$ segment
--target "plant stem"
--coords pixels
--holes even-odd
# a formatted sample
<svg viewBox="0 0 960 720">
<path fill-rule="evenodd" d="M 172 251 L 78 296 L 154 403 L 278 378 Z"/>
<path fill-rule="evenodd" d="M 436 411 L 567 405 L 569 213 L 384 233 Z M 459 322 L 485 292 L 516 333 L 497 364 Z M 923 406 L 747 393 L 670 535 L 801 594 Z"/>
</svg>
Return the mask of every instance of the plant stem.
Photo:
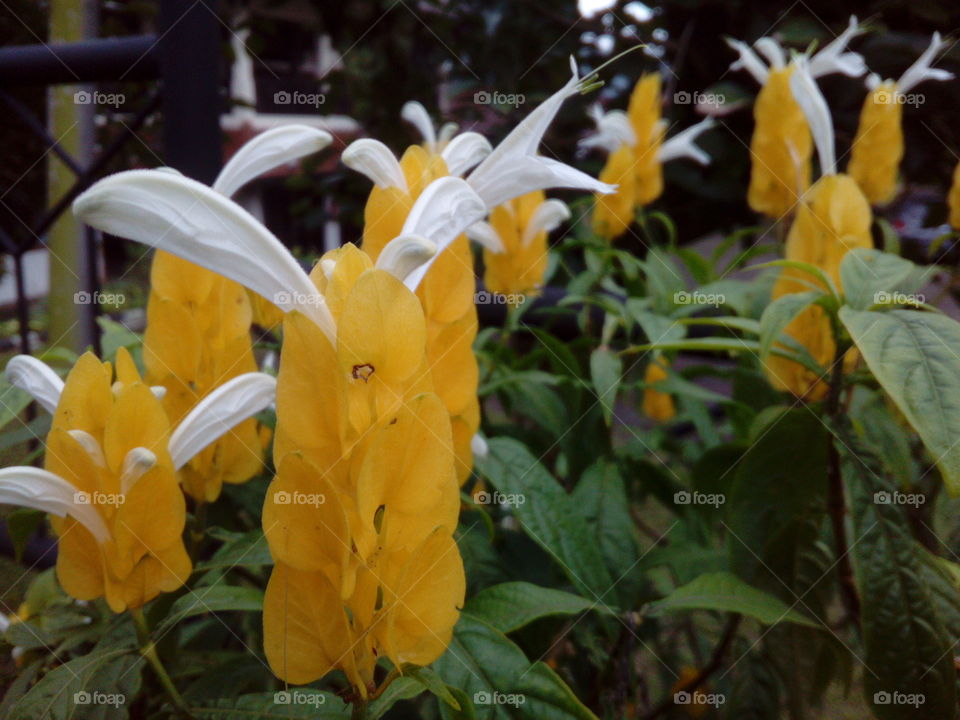
<svg viewBox="0 0 960 720">
<path fill-rule="evenodd" d="M 135 626 L 140 647 L 140 653 L 150 663 L 164 688 L 177 710 L 186 717 L 191 718 L 187 705 L 178 691 L 160 659 L 150 635 L 149 626 L 140 608 L 130 610 Z"/>
<path fill-rule="evenodd" d="M 358 698 L 352 705 L 351 720 L 364 720 L 367 716 L 367 711 L 368 705 L 367 701 Z"/>
</svg>

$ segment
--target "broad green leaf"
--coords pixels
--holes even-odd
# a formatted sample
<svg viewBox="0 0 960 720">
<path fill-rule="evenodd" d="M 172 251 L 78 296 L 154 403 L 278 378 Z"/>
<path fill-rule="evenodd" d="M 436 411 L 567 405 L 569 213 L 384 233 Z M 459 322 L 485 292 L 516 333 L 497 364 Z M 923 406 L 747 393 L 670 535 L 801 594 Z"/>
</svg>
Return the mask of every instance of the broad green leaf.
<svg viewBox="0 0 960 720">
<path fill-rule="evenodd" d="M 369 720 L 379 720 L 399 701 L 412 699 L 423 693 L 426 689 L 423 684 L 413 677 L 399 677 L 390 684 L 379 698 L 371 702 L 368 712 Z"/>
<path fill-rule="evenodd" d="M 26 544 L 43 521 L 46 513 L 28 508 L 16 508 L 9 513 L 6 518 L 8 531 L 13 548 L 16 562 L 21 562 Z"/>
<path fill-rule="evenodd" d="M 647 295 L 652 299 L 654 307 L 660 314 L 669 315 L 676 305 L 675 294 L 684 291 L 684 283 L 682 274 L 674 260 L 667 252 L 654 246 L 648 253 L 643 265 L 647 283 Z"/>
<path fill-rule="evenodd" d="M 644 334 L 650 342 L 681 340 L 685 337 L 686 329 L 672 318 L 657 314 L 649 310 L 644 302 L 638 298 L 629 298 L 626 303 L 627 311 L 640 326 Z"/>
<path fill-rule="evenodd" d="M 598 597 L 607 592 L 613 582 L 588 525 L 576 511 L 571 498 L 564 489 L 547 471 L 525 446 L 512 438 L 499 437 L 489 441 L 489 454 L 478 462 L 479 469 L 492 485 L 502 492 L 525 498 L 515 507 L 514 512 L 526 534 L 551 555 L 573 584 L 588 598 Z"/>
<path fill-rule="evenodd" d="M 555 672 L 542 662 L 531 663 L 520 648 L 494 627 L 464 612 L 455 628 L 453 638 L 446 653 L 432 665 L 446 683 L 463 691 L 472 701 L 478 720 L 522 719 L 527 720 L 597 720 L 595 715 L 579 701 L 573 692 Z M 446 705 L 441 704 L 441 713 L 448 719 L 455 717 Z"/>
<path fill-rule="evenodd" d="M 827 288 L 828 292 L 835 297 L 839 297 L 839 293 L 836 286 L 827 274 L 819 267 L 813 264 L 804 262 L 784 259 L 759 264 L 744 269 L 747 270 L 760 269 L 772 267 L 779 267 L 797 270 L 803 272 L 819 281 L 821 287 Z M 808 280 L 810 285 L 810 289 L 814 290 L 818 289 L 817 283 Z M 804 281 L 797 277 L 797 282 L 804 282 Z"/>
<path fill-rule="evenodd" d="M 32 397 L 27 393 L 20 389 L 13 386 L 0 374 L 0 429 L 2 429 L 21 414 L 32 401 Z"/>
<path fill-rule="evenodd" d="M 765 360 L 774 344 L 780 339 L 781 334 L 794 318 L 818 298 L 824 295 L 821 291 L 808 291 L 804 292 L 794 293 L 785 295 L 773 301 L 764 311 L 760 320 L 760 360 Z"/>
<path fill-rule="evenodd" d="M 139 692 L 144 661 L 140 655 L 128 648 L 103 651 L 95 651 L 85 656 L 75 658 L 51 670 L 10 709 L 6 720 L 121 720 L 129 717 L 130 707 Z"/>
<path fill-rule="evenodd" d="M 886 312 L 860 311 L 845 307 L 840 310 L 840 317 L 876 379 L 916 430 L 942 473 L 948 491 L 955 496 L 960 493 L 960 397 L 960 324 L 944 315 L 907 310 L 894 310 Z"/>
<path fill-rule="evenodd" d="M 603 614 L 610 614 L 610 610 L 604 605 L 571 593 L 543 587 L 521 581 L 515 581 L 488 587 L 467 601 L 464 611 L 488 623 L 503 633 L 510 633 L 544 617 L 563 615 L 574 615 L 593 610 Z"/>
<path fill-rule="evenodd" d="M 233 611 L 261 612 L 263 604 L 263 591 L 258 588 L 218 585 L 211 585 L 190 591 L 175 601 L 168 615 L 156 628 L 155 634 L 162 636 L 168 629 L 187 618 L 212 612 Z"/>
<path fill-rule="evenodd" d="M 290 688 L 272 693 L 266 692 L 246 694 L 230 698 L 221 698 L 200 703 L 190 708 L 191 715 L 197 720 L 278 720 L 282 719 L 313 720 L 348 720 L 351 716 L 349 707 L 336 695 L 310 688 Z"/>
<path fill-rule="evenodd" d="M 868 310 L 872 305 L 897 303 L 896 293 L 906 294 L 915 291 L 922 281 L 925 270 L 906 259 L 876 249 L 858 248 L 848 252 L 840 264 L 840 273 L 846 304 L 856 310 Z"/>
<path fill-rule="evenodd" d="M 732 337 L 706 337 L 704 338 L 657 342 L 630 347 L 631 351 L 663 350 L 690 351 L 704 351 L 760 354 L 760 345 L 757 340 Z M 775 346 L 769 351 L 773 354 L 795 361 L 818 375 L 824 374 L 824 369 L 816 363 L 807 352 L 793 352 L 779 346 Z"/>
<path fill-rule="evenodd" d="M 953 657 L 953 645 L 937 609 L 937 602 L 927 574 L 929 570 L 919 552 L 903 507 L 876 499 L 878 493 L 890 493 L 898 489 L 894 483 L 883 476 L 880 464 L 850 432 L 842 434 L 844 458 L 843 466 L 845 482 L 850 495 L 853 536 L 850 547 L 861 605 L 860 616 L 866 668 L 863 674 L 866 696 L 876 716 L 882 720 L 954 718 L 956 713 L 956 674 Z"/>
<path fill-rule="evenodd" d="M 419 683 L 422 688 L 425 689 L 452 708 L 458 711 L 462 709 L 460 703 L 453 694 L 449 686 L 431 669 L 427 667 L 409 666 L 404 669 L 403 674 Z"/>
<path fill-rule="evenodd" d="M 789 622 L 816 628 L 821 626 L 776 597 L 747 584 L 729 572 L 719 572 L 702 575 L 689 583 L 678 588 L 665 598 L 649 605 L 649 613 L 655 615 L 670 611 L 697 610 L 713 610 L 737 613 L 751 617 L 766 625 Z"/>
<path fill-rule="evenodd" d="M 113 361 L 118 350 L 122 347 L 129 349 L 139 347 L 142 343 L 142 338 L 124 325 L 105 316 L 98 316 L 96 320 L 101 329 L 101 337 L 102 357 L 106 360 Z"/>
<path fill-rule="evenodd" d="M 235 567 L 258 567 L 272 564 L 269 548 L 262 530 L 258 529 L 243 533 L 233 533 L 221 529 L 211 530 L 211 535 L 224 541 L 223 545 L 216 551 L 210 559 L 197 564 L 195 570 L 202 571 L 217 569 L 227 569 Z"/>
<path fill-rule="evenodd" d="M 610 425 L 614 411 L 617 393 L 621 380 L 622 370 L 622 362 L 619 356 L 606 347 L 598 347 L 591 354 L 590 360 L 591 380 L 606 423 Z"/>
</svg>

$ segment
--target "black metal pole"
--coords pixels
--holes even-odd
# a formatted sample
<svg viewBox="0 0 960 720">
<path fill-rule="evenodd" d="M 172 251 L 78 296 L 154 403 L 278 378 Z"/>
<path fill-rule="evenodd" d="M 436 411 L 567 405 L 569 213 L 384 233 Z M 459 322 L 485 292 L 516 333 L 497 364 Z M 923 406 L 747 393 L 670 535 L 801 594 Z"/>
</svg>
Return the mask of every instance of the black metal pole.
<svg viewBox="0 0 960 720">
<path fill-rule="evenodd" d="M 128 37 L 92 40 L 74 43 L 46 44 L 0 48 L 0 85 L 59 84 L 68 84 L 123 80 L 142 80 L 156 78 L 157 66 L 155 52 L 156 38 L 153 34 Z"/>
<path fill-rule="evenodd" d="M 159 42 L 160 69 L 163 88 L 164 153 L 167 164 L 192 178 L 208 184 L 213 182 L 221 166 L 220 100 L 219 95 L 220 31 L 222 26 L 216 15 L 217 2 L 190 0 L 163 0 L 160 13 Z"/>
<path fill-rule="evenodd" d="M 21 349 L 21 353 L 30 355 L 29 330 L 29 302 L 27 298 L 23 261 L 23 252 L 13 254 L 16 293 L 17 297 L 16 305 Z"/>
</svg>

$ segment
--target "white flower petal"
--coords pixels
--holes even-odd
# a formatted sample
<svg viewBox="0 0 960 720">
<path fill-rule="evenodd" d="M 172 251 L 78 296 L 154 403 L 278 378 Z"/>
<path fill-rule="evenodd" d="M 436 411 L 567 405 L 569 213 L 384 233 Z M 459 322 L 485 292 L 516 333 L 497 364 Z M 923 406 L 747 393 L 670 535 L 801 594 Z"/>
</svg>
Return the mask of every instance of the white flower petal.
<svg viewBox="0 0 960 720">
<path fill-rule="evenodd" d="M 662 163 L 684 157 L 689 158 L 703 165 L 709 164 L 711 159 L 707 153 L 695 145 L 695 141 L 699 135 L 715 126 L 715 121 L 710 117 L 666 140 L 661 146 L 658 153 L 658 160 Z"/>
<path fill-rule="evenodd" d="M 331 338 L 335 338 L 335 327 L 328 309 L 310 279 L 290 253 L 275 236 L 239 205 L 203 184 L 182 176 L 147 170 L 135 170 L 115 174 L 96 183 L 73 203 L 74 213 L 85 222 L 103 231 L 156 247 L 232 279 L 273 302 L 284 311 L 299 310 L 309 317 Z"/>
<path fill-rule="evenodd" d="M 445 146 L 441 154 L 450 175 L 459 176 L 479 163 L 492 152 L 492 147 L 487 139 L 479 133 L 473 132 L 464 132 L 453 139 Z"/>
<path fill-rule="evenodd" d="M 836 174 L 836 167 L 833 126 L 828 106 L 811 73 L 806 58 L 801 56 L 795 60 L 796 68 L 790 78 L 791 91 L 805 115 L 818 151 L 822 175 Z"/>
<path fill-rule="evenodd" d="M 137 447 L 130 450 L 126 455 L 123 462 L 120 480 L 121 493 L 126 495 L 145 474 L 157 464 L 157 457 L 152 451 L 143 447 Z"/>
<path fill-rule="evenodd" d="M 762 37 L 753 44 L 759 52 L 764 56 L 773 68 L 778 69 L 785 67 L 786 63 L 786 55 L 783 48 L 775 39 L 768 37 Z"/>
<path fill-rule="evenodd" d="M 151 393 L 159 400 L 162 400 L 165 396 L 167 391 L 166 387 L 162 386 L 151 386 L 150 389 Z"/>
<path fill-rule="evenodd" d="M 939 50 L 946 44 L 941 39 L 939 32 L 935 32 L 928 47 L 914 63 L 906 70 L 897 83 L 897 93 L 906 93 L 917 85 L 926 80 L 950 80 L 954 75 L 946 70 L 931 68 L 931 64 Z"/>
<path fill-rule="evenodd" d="M 78 429 L 68 430 L 68 434 L 76 440 L 95 464 L 99 467 L 106 468 L 107 466 L 104 454 L 98 441 L 88 432 Z"/>
<path fill-rule="evenodd" d="M 89 503 L 89 495 L 81 492 L 69 482 L 57 475 L 42 469 L 31 467 L 11 467 L 0 470 L 0 504 L 10 504 L 34 509 L 60 517 L 72 516 L 88 530 L 100 544 L 105 543 L 110 539 L 110 533 L 95 506 Z"/>
<path fill-rule="evenodd" d="M 528 245 L 539 232 L 551 232 L 564 222 L 570 218 L 571 214 L 567 205 L 562 201 L 555 199 L 548 199 L 539 205 L 530 218 L 525 229 L 521 242 L 524 246 Z"/>
<path fill-rule="evenodd" d="M 564 86 L 527 115 L 466 179 L 490 209 L 510 199 L 538 189 L 566 187 L 605 193 L 613 192 L 615 187 L 599 182 L 590 176 L 562 163 L 536 155 L 544 134 L 564 101 L 578 92 L 582 85 L 571 57 L 572 76 Z"/>
<path fill-rule="evenodd" d="M 486 458 L 489 452 L 488 445 L 484 438 L 478 433 L 471 438 L 471 450 L 474 456 L 481 459 Z"/>
<path fill-rule="evenodd" d="M 437 137 L 437 141 L 438 147 L 443 148 L 447 143 L 451 141 L 456 134 L 459 128 L 458 124 L 454 122 L 445 122 L 439 130 Z"/>
<path fill-rule="evenodd" d="M 637 139 L 632 126 L 626 113 L 619 110 L 613 110 L 606 113 L 592 113 L 597 126 L 597 131 L 579 142 L 580 147 L 598 147 L 612 153 L 624 144 L 632 146 L 637 145 Z"/>
<path fill-rule="evenodd" d="M 353 142 L 342 152 L 341 159 L 344 165 L 364 175 L 382 189 L 396 187 L 408 191 L 407 183 L 400 165 L 397 159 L 389 148 L 380 141 L 369 138 L 363 138 Z"/>
<path fill-rule="evenodd" d="M 419 235 L 403 235 L 388 242 L 378 257 L 376 267 L 388 272 L 402 282 L 406 279 L 408 275 L 421 265 L 431 259 L 437 252 L 437 247 L 435 243 Z"/>
<path fill-rule="evenodd" d="M 48 366 L 38 359 L 28 355 L 17 355 L 8 362 L 5 371 L 6 378 L 10 384 L 28 393 L 49 413 L 54 413 L 64 386 L 63 380 Z"/>
<path fill-rule="evenodd" d="M 267 172 L 322 149 L 332 142 L 332 136 L 327 132 L 304 125 L 292 124 L 271 129 L 259 134 L 241 147 L 231 158 L 220 173 L 213 185 L 213 189 L 229 197 L 251 180 Z"/>
<path fill-rule="evenodd" d="M 726 43 L 739 54 L 739 58 L 728 67 L 733 70 L 737 70 L 742 69 L 748 71 L 761 86 L 765 85 L 769 76 L 769 71 L 767 67 L 756 53 L 744 42 L 730 38 L 726 38 Z"/>
<path fill-rule="evenodd" d="M 809 71 L 812 77 L 816 78 L 836 72 L 852 77 L 857 77 L 864 74 L 867 68 L 861 55 L 854 52 L 844 52 L 846 46 L 851 39 L 864 31 L 858 25 L 856 16 L 851 16 L 847 28 L 838 36 L 810 58 L 809 63 Z"/>
<path fill-rule="evenodd" d="M 428 148 L 431 152 L 435 152 L 437 141 L 434 125 L 425 107 L 419 101 L 408 101 L 403 105 L 400 117 L 416 127 Z"/>
<path fill-rule="evenodd" d="M 239 423 L 269 406 L 275 400 L 276 379 L 263 373 L 254 372 L 241 375 L 223 384 L 200 401 L 180 423 L 172 434 L 168 445 L 175 469 L 179 470 L 193 457 Z"/>
<path fill-rule="evenodd" d="M 437 252 L 429 261 L 421 265 L 406 277 L 405 284 L 414 291 L 433 262 L 467 227 L 480 220 L 488 213 L 483 201 L 465 181 L 459 178 L 447 176 L 435 180 L 420 194 L 405 221 L 401 235 L 419 235 L 436 243 Z"/>
<path fill-rule="evenodd" d="M 489 223 L 484 221 L 480 221 L 468 227 L 465 231 L 469 239 L 480 245 L 485 249 L 496 254 L 505 252 L 505 247 L 499 235 Z"/>
</svg>

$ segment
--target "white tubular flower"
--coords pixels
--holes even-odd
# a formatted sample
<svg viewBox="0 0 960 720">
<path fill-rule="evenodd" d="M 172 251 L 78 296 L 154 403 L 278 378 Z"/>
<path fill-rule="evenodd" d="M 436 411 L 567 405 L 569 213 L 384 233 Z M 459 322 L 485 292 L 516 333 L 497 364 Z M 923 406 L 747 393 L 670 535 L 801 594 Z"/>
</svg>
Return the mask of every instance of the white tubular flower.
<svg viewBox="0 0 960 720">
<path fill-rule="evenodd" d="M 918 58 L 901 76 L 895 84 L 897 94 L 905 94 L 922 82 L 929 80 L 945 81 L 953 79 L 954 75 L 948 71 L 931 67 L 934 58 L 946 43 L 942 41 L 939 32 L 935 32 L 928 47 Z M 882 81 L 876 74 L 871 74 L 867 80 L 867 87 L 873 91 Z"/>
<path fill-rule="evenodd" d="M 726 44 L 738 53 L 738 59 L 733 62 L 729 66 L 731 70 L 746 70 L 761 86 L 765 85 L 769 76 L 769 72 L 768 68 L 757 54 L 745 43 L 739 40 L 729 38 L 725 38 Z M 769 41 L 776 44 L 776 40 Z M 782 47 L 780 51 L 782 54 Z"/>
<path fill-rule="evenodd" d="M 64 382 L 51 368 L 41 361 L 29 355 L 19 355 L 12 358 L 8 363 L 5 370 L 5 376 L 10 384 L 26 392 L 37 401 L 39 405 L 52 414 L 55 410 L 64 386 Z"/>
<path fill-rule="evenodd" d="M 660 147 L 658 153 L 658 160 L 663 163 L 680 158 L 689 158 L 702 165 L 708 165 L 712 159 L 707 153 L 695 145 L 695 140 L 704 132 L 714 127 L 716 123 L 712 118 L 707 118 L 702 121 L 665 140 Z"/>
<path fill-rule="evenodd" d="M 385 270 L 402 282 L 417 268 L 437 254 L 437 244 L 419 235 L 403 235 L 394 239 L 388 243 L 378 257 L 375 267 Z"/>
<path fill-rule="evenodd" d="M 69 482 L 58 475 L 42 469 L 31 467 L 11 467 L 0 470 L 0 504 L 9 504 L 34 509 L 60 517 L 71 516 L 87 529 L 100 544 L 106 543 L 110 538 L 110 532 L 95 506 L 83 498 L 85 494 Z"/>
<path fill-rule="evenodd" d="M 285 125 L 266 131 L 256 136 L 239 149 L 227 163 L 219 174 L 212 187 L 216 191 L 231 198 L 241 187 L 253 179 L 267 172 L 322 149 L 332 143 L 332 136 L 327 132 L 303 125 Z"/>
<path fill-rule="evenodd" d="M 437 153 L 437 136 L 433 122 L 424 106 L 419 101 L 408 101 L 403 106 L 401 110 L 401 118 L 414 126 L 421 135 L 428 150 L 432 153 Z"/>
<path fill-rule="evenodd" d="M 353 142 L 342 152 L 341 159 L 344 165 L 364 175 L 382 189 L 397 187 L 407 192 L 408 188 L 402 169 L 397 159 L 389 148 L 380 141 L 368 138 L 363 138 Z"/>
<path fill-rule="evenodd" d="M 537 207 L 528 221 L 521 238 L 521 244 L 525 247 L 529 245 L 539 232 L 550 233 L 564 222 L 570 218 L 571 214 L 567 204 L 557 199 L 547 199 Z"/>
<path fill-rule="evenodd" d="M 466 233 L 469 239 L 478 244 L 488 251 L 498 254 L 504 253 L 506 249 L 499 235 L 493 227 L 487 221 L 480 221 L 467 228 Z"/>
<path fill-rule="evenodd" d="M 116 174 L 100 181 L 75 200 L 73 210 L 80 219 L 98 229 L 166 251 L 231 279 L 270 300 L 284 311 L 299 310 L 312 319 L 333 341 L 335 337 L 334 321 L 321 295 L 292 255 L 275 236 L 239 205 L 203 184 L 173 173 L 144 170 L 135 170 Z"/>
<path fill-rule="evenodd" d="M 613 110 L 603 113 L 597 105 L 590 110 L 590 114 L 596 125 L 597 131 L 579 142 L 580 146 L 586 148 L 599 148 L 608 152 L 613 152 L 623 145 L 636 146 L 637 139 L 626 112 L 619 110 Z"/>
<path fill-rule="evenodd" d="M 800 57 L 795 60 L 796 68 L 790 79 L 791 92 L 804 113 L 818 152 L 822 175 L 831 175 L 836 173 L 836 163 L 834 143 L 834 133 L 829 108 L 810 71 L 806 57 Z"/>
<path fill-rule="evenodd" d="M 489 141 L 477 132 L 466 132 L 456 135 L 458 127 L 456 123 L 446 123 L 437 131 L 425 107 L 417 101 L 407 101 L 401 111 L 401 117 L 415 127 L 421 135 L 428 152 L 432 154 L 440 154 L 444 160 L 450 175 L 459 176 L 482 161 L 492 150 Z"/>
<path fill-rule="evenodd" d="M 571 57 L 571 78 L 564 86 L 533 110 L 493 151 L 466 179 L 490 209 L 510 199 L 537 190 L 549 188 L 573 188 L 605 194 L 615 192 L 615 186 L 603 183 L 564 163 L 538 155 L 537 151 L 547 129 L 566 99 L 578 93 L 581 87 L 575 62 Z"/>
</svg>

